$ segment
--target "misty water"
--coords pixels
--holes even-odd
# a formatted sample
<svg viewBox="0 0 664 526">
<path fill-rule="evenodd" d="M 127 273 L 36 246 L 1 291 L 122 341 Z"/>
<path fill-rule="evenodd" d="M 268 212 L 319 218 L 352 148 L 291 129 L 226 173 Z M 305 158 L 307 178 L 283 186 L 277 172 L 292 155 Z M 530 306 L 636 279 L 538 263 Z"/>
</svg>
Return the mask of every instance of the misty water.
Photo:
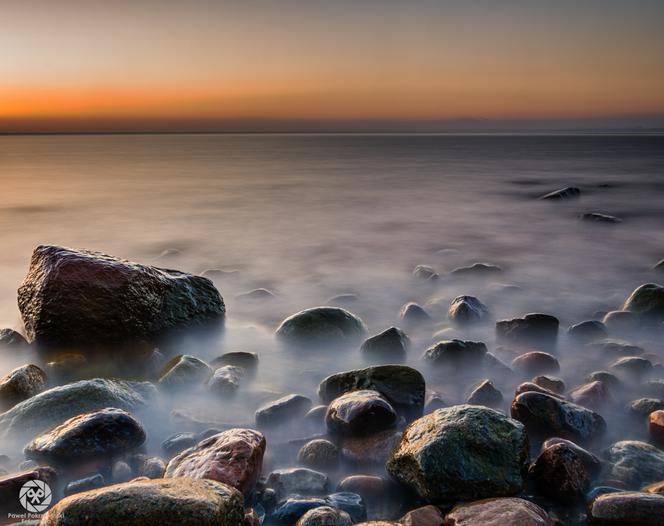
<svg viewBox="0 0 664 526">
<path fill-rule="evenodd" d="M 299 352 L 277 344 L 272 333 L 282 319 L 304 308 L 325 305 L 337 294 L 355 294 L 358 299 L 343 306 L 363 319 L 373 335 L 393 325 L 404 327 L 413 341 L 407 362 L 425 374 L 428 390 L 439 392 L 448 404 L 461 403 L 480 376 L 469 370 L 450 377 L 423 365 L 421 355 L 433 342 L 454 337 L 482 341 L 508 365 L 513 357 L 496 350 L 493 321 L 536 311 L 560 318 L 559 373 L 570 389 L 582 384 L 585 374 L 609 366 L 565 338 L 566 327 L 620 308 L 628 294 L 641 283 L 664 281 L 650 268 L 664 256 L 664 136 L 647 135 L 123 135 L 0 137 L 0 178 L 3 190 L 0 213 L 3 249 L 0 253 L 0 319 L 4 326 L 23 330 L 16 304 L 16 290 L 25 275 L 34 245 L 53 244 L 95 250 L 143 263 L 198 273 L 214 268 L 229 271 L 214 280 L 227 305 L 226 332 L 210 349 L 191 342 L 183 350 L 207 360 L 234 350 L 257 352 L 260 361 L 255 378 L 245 379 L 236 397 L 225 400 L 194 394 L 165 399 L 159 411 L 142 416 L 148 430 L 148 448 L 157 455 L 163 438 L 191 424 L 171 416 L 174 410 L 210 425 L 254 425 L 254 412 L 261 404 L 293 392 L 316 399 L 317 384 L 327 375 L 365 365 L 359 350 Z M 451 299 L 461 294 L 475 295 L 490 308 L 492 322 L 469 329 L 453 327 L 446 316 Z M 310 431 L 289 427 L 269 436 L 265 470 L 293 462 L 272 445 L 303 436 Z M 419 302 L 434 318 L 431 327 L 405 328 L 398 315 L 402 304 Z M 488 277 L 461 280 L 448 274 L 455 268 L 479 262 L 498 264 L 503 270 Z M 643 346 L 656 364 L 663 360 L 664 344 L 660 336 L 631 334 L 628 342 Z M 567 185 L 581 188 L 580 198 L 564 202 L 541 201 L 537 197 Z M 612 421 L 608 413 L 609 432 L 605 441 L 629 436 L 643 438 L 645 431 Z M 578 218 L 585 212 L 601 212 L 621 218 L 620 224 L 587 223 Z M 411 271 L 418 264 L 431 265 L 441 276 L 436 282 L 415 280 Z M 250 300 L 239 295 L 257 288 L 269 289 L 275 297 Z M 3 375 L 26 358 L 2 354 Z M 507 413 L 514 387 L 498 380 Z"/>
</svg>

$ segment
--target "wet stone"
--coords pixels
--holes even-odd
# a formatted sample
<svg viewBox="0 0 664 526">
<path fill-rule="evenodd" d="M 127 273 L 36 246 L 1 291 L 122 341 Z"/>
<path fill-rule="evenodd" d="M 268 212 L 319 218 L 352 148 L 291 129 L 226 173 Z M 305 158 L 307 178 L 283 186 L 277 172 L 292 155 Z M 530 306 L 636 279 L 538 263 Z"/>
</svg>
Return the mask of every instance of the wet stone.
<svg viewBox="0 0 664 526">
<path fill-rule="evenodd" d="M 29 346 L 29 344 L 25 338 L 18 332 L 9 328 L 0 329 L 0 349 L 12 350 L 17 351 L 26 350 Z"/>
<path fill-rule="evenodd" d="M 425 325 L 432 323 L 432 318 L 421 306 L 416 303 L 411 302 L 406 304 L 401 308 L 399 316 L 402 321 L 409 327 L 415 327 Z"/>
<path fill-rule="evenodd" d="M 639 323 L 638 315 L 630 311 L 622 310 L 617 311 L 611 311 L 606 314 L 603 319 L 603 323 L 609 332 L 619 334 L 631 332 L 638 329 Z"/>
<path fill-rule="evenodd" d="M 556 373 L 561 369 L 557 359 L 550 354 L 545 352 L 534 351 L 520 355 L 512 361 L 512 368 L 519 373 L 528 377 L 539 374 Z"/>
<path fill-rule="evenodd" d="M 410 341 L 407 335 L 400 328 L 392 327 L 381 333 L 366 340 L 361 346 L 360 351 L 365 358 L 370 360 L 391 361 L 395 361 L 399 362 L 405 359 L 410 345 Z"/>
<path fill-rule="evenodd" d="M 368 436 L 347 437 L 343 438 L 341 445 L 341 451 L 343 460 L 352 465 L 375 466 L 380 465 L 384 465 L 387 460 L 390 453 L 398 443 L 402 434 L 394 430 L 388 430 Z"/>
<path fill-rule="evenodd" d="M 350 516 L 347 512 L 328 506 L 321 506 L 309 510 L 296 522 L 297 526 L 352 526 L 352 520 Z"/>
<path fill-rule="evenodd" d="M 206 383 L 213 373 L 212 368 L 203 361 L 193 356 L 187 355 L 181 355 L 175 357 L 164 366 L 160 377 L 158 383 L 161 388 L 172 391 L 195 388 Z"/>
<path fill-rule="evenodd" d="M 311 409 L 312 403 L 310 399 L 304 396 L 296 394 L 291 394 L 267 404 L 258 409 L 255 414 L 256 425 L 260 427 L 272 427 L 286 424 L 294 419 L 301 418 Z"/>
<path fill-rule="evenodd" d="M 444 516 L 440 509 L 432 505 L 426 505 L 407 512 L 399 521 L 399 523 L 405 526 L 442 526 L 444 522 Z"/>
<path fill-rule="evenodd" d="M 326 475 L 320 472 L 306 468 L 288 468 L 274 471 L 268 475 L 266 486 L 274 490 L 276 494 L 276 498 L 280 500 L 292 495 L 325 495 L 329 489 L 330 481 Z"/>
<path fill-rule="evenodd" d="M 271 519 L 274 523 L 286 526 L 294 524 L 309 510 L 323 506 L 327 506 L 333 508 L 341 510 L 349 514 L 353 523 L 357 523 L 366 520 L 366 507 L 360 496 L 354 493 L 342 492 L 334 493 L 322 498 L 297 496 L 291 497 L 279 503 L 276 509 L 272 512 Z"/>
<path fill-rule="evenodd" d="M 496 324 L 496 338 L 499 343 L 512 343 L 522 345 L 540 347 L 544 349 L 550 349 L 555 347 L 557 340 L 559 325 L 558 319 L 549 315 L 537 313 L 526 314 L 523 318 L 516 318 L 509 320 L 498 321 Z"/>
<path fill-rule="evenodd" d="M 519 384 L 515 390 L 515 397 L 516 397 L 523 393 L 532 392 L 536 392 L 545 394 L 561 399 L 565 399 L 562 395 L 549 390 L 539 385 L 532 382 L 524 382 Z"/>
<path fill-rule="evenodd" d="M 450 272 L 450 275 L 459 278 L 485 277 L 489 277 L 502 272 L 502 268 L 498 265 L 487 263 L 478 262 L 471 265 L 456 268 Z"/>
<path fill-rule="evenodd" d="M 614 401 L 606 385 L 600 379 L 586 384 L 585 384 L 573 390 L 569 395 L 571 401 L 577 404 L 591 409 L 598 410 Z"/>
<path fill-rule="evenodd" d="M 649 493 L 629 492 L 613 492 L 596 497 L 589 506 L 588 513 L 591 524 L 602 526 L 661 526 L 664 515 L 664 496 Z"/>
<path fill-rule="evenodd" d="M 0 379 L 0 411 L 8 409 L 21 402 L 43 391 L 46 386 L 46 375 L 44 371 L 37 366 L 32 364 L 27 364 L 14 369 Z"/>
<path fill-rule="evenodd" d="M 64 489 L 64 496 L 67 496 L 82 492 L 100 488 L 105 485 L 105 480 L 102 474 L 96 473 L 96 474 L 80 479 L 68 483 Z"/>
<path fill-rule="evenodd" d="M 333 443 L 325 439 L 314 439 L 303 445 L 298 454 L 298 462 L 312 469 L 330 469 L 338 465 L 340 454 L 339 448 Z"/>
<path fill-rule="evenodd" d="M 570 338 L 579 343 L 588 343 L 594 341 L 600 340 L 608 336 L 608 332 L 606 326 L 601 321 L 592 320 L 588 321 L 585 321 L 572 326 L 568 330 L 568 334 Z"/>
<path fill-rule="evenodd" d="M 539 493 L 560 501 L 573 501 L 581 499 L 590 486 L 591 478 L 585 464 L 576 449 L 563 442 L 559 442 L 545 448 L 530 467 L 529 473 Z"/>
<path fill-rule="evenodd" d="M 557 377 L 546 375 L 539 375 L 532 379 L 532 383 L 533 383 L 550 391 L 557 394 L 563 394 L 566 388 L 565 383 L 563 380 Z"/>
<path fill-rule="evenodd" d="M 367 330 L 362 320 L 350 312 L 338 307 L 317 307 L 298 312 L 284 320 L 277 329 L 275 333 L 278 339 L 284 343 L 298 347 L 314 348 L 319 347 L 333 347 L 354 345 L 366 335 Z"/>
<path fill-rule="evenodd" d="M 557 444 L 564 444 L 569 449 L 574 451 L 584 465 L 592 480 L 598 476 L 599 476 L 602 466 L 600 459 L 594 454 L 571 441 L 559 437 L 555 437 L 546 440 L 542 445 L 542 451 Z"/>
<path fill-rule="evenodd" d="M 257 354 L 252 352 L 238 351 L 226 353 L 212 360 L 209 365 L 214 368 L 218 368 L 226 365 L 240 367 L 247 371 L 254 371 L 258 366 L 259 359 Z"/>
<path fill-rule="evenodd" d="M 638 315 L 647 322 L 659 322 L 664 321 L 664 287 L 658 284 L 648 283 L 641 286 L 634 290 L 625 302 L 623 306 L 623 310 L 629 311 Z"/>
<path fill-rule="evenodd" d="M 581 190 L 576 187 L 565 187 L 551 192 L 541 196 L 540 199 L 545 200 L 559 201 L 577 198 L 581 195 Z"/>
<path fill-rule="evenodd" d="M 618 441 L 604 452 L 605 459 L 612 463 L 608 477 L 624 483 L 627 489 L 638 489 L 644 486 L 664 479 L 664 451 L 657 448 L 647 443 L 633 440 Z"/>
<path fill-rule="evenodd" d="M 604 224 L 614 224 L 621 223 L 622 219 L 612 215 L 596 212 L 590 212 L 586 213 L 583 213 L 580 217 L 583 221 Z"/>
<path fill-rule="evenodd" d="M 664 400 L 649 398 L 641 398 L 631 402 L 629 405 L 629 410 L 631 414 L 641 419 L 647 419 L 652 412 L 664 409 Z"/>
<path fill-rule="evenodd" d="M 445 526 L 554 526 L 554 522 L 544 510 L 532 502 L 518 498 L 498 498 L 494 499 L 487 499 L 457 506 L 446 516 Z"/>
<path fill-rule="evenodd" d="M 431 365 L 453 367 L 466 366 L 470 367 L 477 366 L 481 364 L 487 352 L 486 346 L 483 342 L 467 341 L 455 339 L 438 342 L 424 352 L 423 359 L 426 363 Z"/>
<path fill-rule="evenodd" d="M 455 323 L 459 325 L 470 325 L 481 322 L 487 319 L 489 314 L 488 308 L 477 298 L 473 296 L 457 296 L 452 302 L 448 311 L 448 318 Z"/>
<path fill-rule="evenodd" d="M 426 281 L 434 281 L 438 279 L 439 275 L 432 267 L 425 265 L 417 265 L 414 269 L 412 273 L 413 277 L 419 280 Z"/>
<path fill-rule="evenodd" d="M 639 380 L 649 373 L 652 368 L 652 363 L 648 360 L 644 358 L 636 356 L 628 356 L 626 357 L 620 358 L 611 364 L 610 368 L 627 377 L 634 380 Z"/>
<path fill-rule="evenodd" d="M 161 447 L 165 454 L 170 458 L 187 449 L 196 445 L 197 441 L 197 437 L 194 433 L 187 432 L 183 433 L 178 433 L 173 435 L 162 442 Z"/>
<path fill-rule="evenodd" d="M 166 463 L 161 458 L 157 457 L 149 457 L 144 461 L 140 467 L 139 474 L 140 476 L 144 476 L 151 479 L 162 478 L 164 475 L 166 468 Z"/>
<path fill-rule="evenodd" d="M 378 392 L 370 390 L 363 390 L 347 393 L 334 400 L 328 407 L 326 417 L 326 426 L 331 433 L 349 436 L 358 435 L 368 435 L 394 427 L 397 421 L 397 414 L 389 403 Z"/>
<path fill-rule="evenodd" d="M 244 375 L 244 369 L 236 366 L 227 365 L 216 369 L 206 384 L 209 391 L 221 397 L 227 397 L 235 394 L 239 388 L 241 379 Z"/>
<path fill-rule="evenodd" d="M 472 392 L 467 399 L 467 403 L 473 405 L 479 405 L 496 408 L 502 404 L 503 400 L 503 394 L 495 387 L 491 381 L 487 379 L 480 383 Z"/>
<path fill-rule="evenodd" d="M 607 371 L 594 371 L 589 374 L 585 377 L 585 381 L 591 383 L 591 382 L 600 381 L 607 387 L 610 392 L 616 392 L 622 387 L 622 383 L 618 377 L 614 374 Z"/>
<path fill-rule="evenodd" d="M 653 443 L 659 446 L 664 446 L 664 408 L 662 409 L 651 412 L 648 418 L 648 424 L 649 436 Z"/>
</svg>

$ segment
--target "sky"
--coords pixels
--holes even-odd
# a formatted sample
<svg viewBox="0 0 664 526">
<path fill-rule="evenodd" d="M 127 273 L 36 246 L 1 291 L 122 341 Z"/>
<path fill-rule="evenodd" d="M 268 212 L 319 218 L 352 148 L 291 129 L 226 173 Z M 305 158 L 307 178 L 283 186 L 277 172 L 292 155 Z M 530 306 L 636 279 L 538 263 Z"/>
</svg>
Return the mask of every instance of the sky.
<svg viewBox="0 0 664 526">
<path fill-rule="evenodd" d="M 201 0 L 0 0 L 0 132 L 63 131 L 337 131 L 366 129 L 428 131 L 451 128 L 496 127 L 664 127 L 664 2 L 659 0 L 437 0 L 325 0 L 224 1 Z"/>
</svg>

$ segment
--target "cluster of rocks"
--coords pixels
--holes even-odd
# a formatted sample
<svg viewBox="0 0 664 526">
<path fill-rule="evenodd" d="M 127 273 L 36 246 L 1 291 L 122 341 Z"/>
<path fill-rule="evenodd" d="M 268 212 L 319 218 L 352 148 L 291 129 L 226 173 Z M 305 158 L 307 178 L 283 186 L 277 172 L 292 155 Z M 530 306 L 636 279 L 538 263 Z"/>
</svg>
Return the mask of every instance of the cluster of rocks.
<svg viewBox="0 0 664 526">
<path fill-rule="evenodd" d="M 418 526 L 441 525 L 656 525 L 664 515 L 664 378 L 660 357 L 626 341 L 607 338 L 636 329 L 661 332 L 664 317 L 664 287 L 648 283 L 634 290 L 620 310 L 572 325 L 563 336 L 557 317 L 537 313 L 495 322 L 496 348 L 489 352 L 490 342 L 450 338 L 436 341 L 415 356 L 415 340 L 395 326 L 371 336 L 363 320 L 341 307 L 317 307 L 294 314 L 281 322 L 274 335 L 281 345 L 303 352 L 352 347 L 372 365 L 335 373 L 320 380 L 317 393 L 290 393 L 260 405 L 248 425 L 180 432 L 167 437 L 155 437 L 147 422 L 160 403 L 193 392 L 205 393 L 223 406 L 253 375 L 259 365 L 257 354 L 232 351 L 207 362 L 191 353 L 166 357 L 167 348 L 154 349 L 166 339 L 197 331 L 219 331 L 225 312 L 223 300 L 209 280 L 175 271 L 143 266 L 96 253 L 38 246 L 18 297 L 28 340 L 9 330 L 0 331 L 1 352 L 35 352 L 40 361 L 13 369 L 0 380 L 0 444 L 21 443 L 23 459 L 0 458 L 0 513 L 21 513 L 17 493 L 28 480 L 41 480 L 53 488 L 53 502 L 38 523 L 45 526 L 129 524 L 151 525 L 306 526 L 365 524 Z M 111 347 L 119 362 L 127 360 L 141 382 L 102 377 L 69 381 L 48 363 L 61 363 L 63 348 L 85 359 L 69 367 L 93 367 Z M 451 325 L 470 330 L 492 322 L 489 309 L 475 296 L 454 297 L 446 314 Z M 557 348 L 562 337 L 581 353 L 602 359 L 606 370 L 568 372 Z M 404 327 L 426 327 L 433 317 L 413 303 L 401 310 Z M 463 276 L 500 271 L 482 264 L 454 271 Z M 441 277 L 431 268 L 420 266 L 413 276 L 433 282 Z M 444 391 L 448 385 L 468 385 L 463 401 Z M 579 194 L 567 189 L 545 199 L 567 199 Z M 610 423 L 622 421 L 638 430 L 635 436 Z M 585 380 L 570 388 L 558 374 L 576 382 L 581 374 Z M 156 438 L 162 449 L 155 455 L 151 445 Z"/>
</svg>

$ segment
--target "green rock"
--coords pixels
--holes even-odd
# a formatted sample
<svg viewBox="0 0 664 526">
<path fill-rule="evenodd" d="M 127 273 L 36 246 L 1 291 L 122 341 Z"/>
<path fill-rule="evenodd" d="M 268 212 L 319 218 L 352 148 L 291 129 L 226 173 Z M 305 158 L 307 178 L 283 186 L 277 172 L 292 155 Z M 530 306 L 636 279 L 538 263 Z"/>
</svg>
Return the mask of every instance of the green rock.
<svg viewBox="0 0 664 526">
<path fill-rule="evenodd" d="M 296 346 L 309 348 L 319 346 L 328 347 L 352 345 L 364 338 L 367 333 L 366 327 L 361 319 L 344 309 L 336 307 L 317 307 L 301 311 L 285 319 L 277 329 L 275 334 L 282 342 Z"/>
</svg>

